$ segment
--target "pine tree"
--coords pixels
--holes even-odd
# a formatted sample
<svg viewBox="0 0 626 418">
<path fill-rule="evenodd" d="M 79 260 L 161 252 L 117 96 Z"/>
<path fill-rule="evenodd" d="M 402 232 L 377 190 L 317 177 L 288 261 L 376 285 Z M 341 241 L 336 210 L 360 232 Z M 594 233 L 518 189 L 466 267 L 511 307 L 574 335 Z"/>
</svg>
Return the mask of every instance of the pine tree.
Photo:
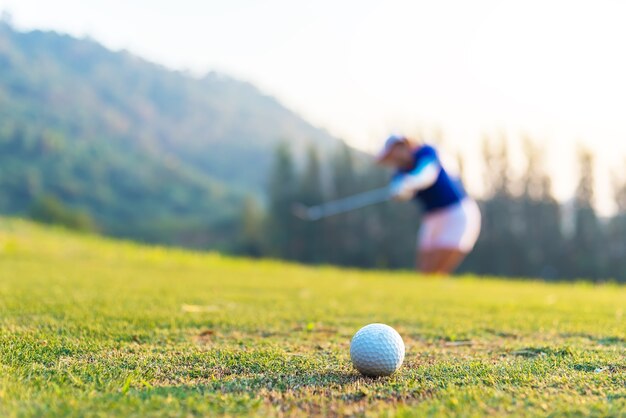
<svg viewBox="0 0 626 418">
<path fill-rule="evenodd" d="M 324 197 L 322 182 L 321 165 L 318 152 L 315 147 L 311 146 L 308 151 L 307 156 L 306 165 L 300 179 L 300 186 L 297 194 L 300 202 L 308 206 L 317 205 L 323 203 Z M 323 225 L 327 220 L 322 220 L 314 222 L 309 222 L 303 221 L 299 223 L 297 245 L 298 259 L 305 262 L 316 263 L 323 261 L 324 257 L 323 240 L 325 231 Z"/>
<path fill-rule="evenodd" d="M 296 255 L 294 246 L 296 221 L 291 210 L 296 200 L 297 186 L 297 178 L 292 155 L 287 145 L 283 143 L 278 146 L 275 152 L 274 164 L 271 172 L 269 186 L 269 207 L 266 225 L 266 233 L 267 247 L 271 255 L 290 259 L 294 259 Z"/>
<path fill-rule="evenodd" d="M 358 238 L 359 218 L 363 214 L 355 211 L 335 216 L 327 219 L 324 225 L 325 241 L 324 245 L 329 261 L 344 265 L 358 265 L 358 255 L 360 243 Z M 360 191 L 352 153 L 349 147 L 344 144 L 334 154 L 331 162 L 332 184 L 332 199 L 340 199 L 354 194 Z"/>
<path fill-rule="evenodd" d="M 594 209 L 594 159 L 592 154 L 588 149 L 580 148 L 578 154 L 580 176 L 575 198 L 575 234 L 569 245 L 570 262 L 574 270 L 569 273 L 573 276 L 598 279 L 604 276 L 605 253 L 603 244 L 604 238 L 600 224 Z"/>
<path fill-rule="evenodd" d="M 612 183 L 614 196 L 617 212 L 610 221 L 608 229 L 607 241 L 606 245 L 608 254 L 608 275 L 622 282 L 626 282 L 626 179 L 613 173 L 612 178 Z"/>
<path fill-rule="evenodd" d="M 256 201 L 253 198 L 249 197 L 244 200 L 239 224 L 240 228 L 239 232 L 240 236 L 237 245 L 236 253 L 254 257 L 259 257 L 263 255 L 262 229 L 263 219 L 263 215 Z"/>
<path fill-rule="evenodd" d="M 467 264 L 473 266 L 478 273 L 505 275 L 519 264 L 519 243 L 515 238 L 515 232 L 520 229 L 515 213 L 515 204 L 511 195 L 511 184 L 509 172 L 509 158 L 506 138 L 502 137 L 495 143 L 485 136 L 482 148 L 485 165 L 485 176 L 486 200 L 481 204 L 482 220 L 482 231 L 473 254 Z"/>
<path fill-rule="evenodd" d="M 545 170 L 543 150 L 534 143 L 529 137 L 523 139 L 523 146 L 526 157 L 526 170 L 521 180 L 522 194 L 519 199 L 519 205 L 522 211 L 522 220 L 524 224 L 524 230 L 520 237 L 524 251 L 522 255 L 525 264 L 521 265 L 521 270 L 514 273 L 533 277 L 556 278 L 559 274 L 558 266 L 560 259 L 560 250 L 562 246 L 561 217 L 559 203 L 553 198 L 550 179 Z"/>
</svg>

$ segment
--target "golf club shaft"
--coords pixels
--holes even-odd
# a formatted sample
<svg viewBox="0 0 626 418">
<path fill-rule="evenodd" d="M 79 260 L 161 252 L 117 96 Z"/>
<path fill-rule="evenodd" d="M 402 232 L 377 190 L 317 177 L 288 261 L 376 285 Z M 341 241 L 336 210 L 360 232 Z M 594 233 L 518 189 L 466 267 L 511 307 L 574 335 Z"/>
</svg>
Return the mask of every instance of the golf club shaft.
<svg viewBox="0 0 626 418">
<path fill-rule="evenodd" d="M 311 207 L 307 209 L 308 217 L 313 220 L 319 219 L 347 212 L 362 208 L 368 206 L 386 201 L 392 197 L 388 187 L 384 187 L 333 201 L 325 203 L 321 205 Z"/>
</svg>

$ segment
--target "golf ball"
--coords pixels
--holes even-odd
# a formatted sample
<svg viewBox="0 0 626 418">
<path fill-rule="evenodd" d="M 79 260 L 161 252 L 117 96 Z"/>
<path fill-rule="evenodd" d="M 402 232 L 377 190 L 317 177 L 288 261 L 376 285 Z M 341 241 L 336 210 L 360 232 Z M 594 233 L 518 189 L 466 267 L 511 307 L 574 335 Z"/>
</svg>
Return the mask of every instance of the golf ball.
<svg viewBox="0 0 626 418">
<path fill-rule="evenodd" d="M 352 362 L 356 369 L 365 376 L 387 376 L 392 374 L 400 367 L 403 362 L 405 354 L 405 348 L 403 340 L 396 330 L 386 324 L 374 323 L 361 328 L 352 339 L 350 347 L 350 354 Z"/>
</svg>

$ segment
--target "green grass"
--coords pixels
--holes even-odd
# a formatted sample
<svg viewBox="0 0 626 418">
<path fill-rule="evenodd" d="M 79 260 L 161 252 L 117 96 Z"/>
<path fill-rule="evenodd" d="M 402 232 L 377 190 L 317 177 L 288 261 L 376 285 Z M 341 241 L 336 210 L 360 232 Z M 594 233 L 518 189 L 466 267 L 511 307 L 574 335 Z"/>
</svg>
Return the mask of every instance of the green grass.
<svg viewBox="0 0 626 418">
<path fill-rule="evenodd" d="M 425 278 L 412 273 L 369 272 L 296 266 L 272 261 L 254 261 L 142 246 L 76 235 L 15 220 L 0 219 L 0 417 L 77 416 L 137 416 L 268 415 L 335 416 L 340 415 L 459 416 L 509 415 L 522 416 L 626 416 L 626 288 L 614 285 L 560 284 L 471 278 Z M 362 378 L 350 367 L 349 340 L 359 327 L 372 322 L 384 322 L 396 328 L 403 337 L 408 351 L 403 368 L 391 378 Z"/>
</svg>

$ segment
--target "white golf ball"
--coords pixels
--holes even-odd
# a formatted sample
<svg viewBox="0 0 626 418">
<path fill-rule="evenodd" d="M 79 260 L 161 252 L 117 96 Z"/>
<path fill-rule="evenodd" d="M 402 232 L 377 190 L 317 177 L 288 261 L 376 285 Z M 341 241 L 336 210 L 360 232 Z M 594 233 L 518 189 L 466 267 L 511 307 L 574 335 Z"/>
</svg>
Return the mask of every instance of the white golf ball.
<svg viewBox="0 0 626 418">
<path fill-rule="evenodd" d="M 352 362 L 356 369 L 365 376 L 387 376 L 392 374 L 402 365 L 405 354 L 405 348 L 403 340 L 396 330 L 389 326 L 384 324 L 374 323 L 361 328 L 352 339 L 350 347 L 350 354 Z"/>
</svg>

